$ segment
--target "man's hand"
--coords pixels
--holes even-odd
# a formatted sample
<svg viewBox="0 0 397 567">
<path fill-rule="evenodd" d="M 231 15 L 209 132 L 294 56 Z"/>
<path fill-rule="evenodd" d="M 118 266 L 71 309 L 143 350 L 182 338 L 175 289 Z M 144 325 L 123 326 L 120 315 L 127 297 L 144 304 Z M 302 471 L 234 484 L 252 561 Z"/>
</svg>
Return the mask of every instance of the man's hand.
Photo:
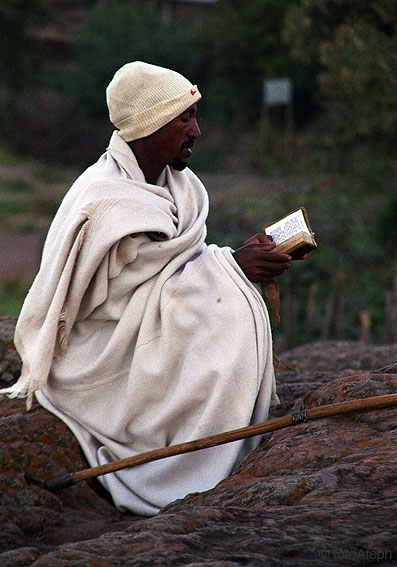
<svg viewBox="0 0 397 567">
<path fill-rule="evenodd" d="M 265 283 L 271 281 L 276 277 L 279 276 L 289 269 L 292 258 L 290 255 L 272 251 L 276 245 L 270 236 L 258 233 L 245 242 L 244 245 L 233 253 L 234 258 L 248 279 L 254 283 Z"/>
</svg>

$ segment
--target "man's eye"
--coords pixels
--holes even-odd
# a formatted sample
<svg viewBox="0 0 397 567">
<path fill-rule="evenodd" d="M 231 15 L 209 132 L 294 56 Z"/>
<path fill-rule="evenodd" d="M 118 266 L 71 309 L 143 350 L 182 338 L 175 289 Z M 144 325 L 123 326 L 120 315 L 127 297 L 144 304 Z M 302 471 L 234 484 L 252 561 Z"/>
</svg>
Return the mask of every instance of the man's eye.
<svg viewBox="0 0 397 567">
<path fill-rule="evenodd" d="M 190 117 L 181 117 L 181 121 L 184 123 L 188 123 L 190 119 Z"/>
</svg>

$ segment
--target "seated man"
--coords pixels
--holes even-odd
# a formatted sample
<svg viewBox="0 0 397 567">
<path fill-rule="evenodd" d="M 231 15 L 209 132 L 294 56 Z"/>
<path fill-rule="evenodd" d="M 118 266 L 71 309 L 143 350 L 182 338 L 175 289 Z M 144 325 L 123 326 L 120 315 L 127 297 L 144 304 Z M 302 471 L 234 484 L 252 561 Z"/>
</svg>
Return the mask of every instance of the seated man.
<svg viewBox="0 0 397 567">
<path fill-rule="evenodd" d="M 110 119 L 116 128 L 106 153 L 79 177 L 66 195 L 51 226 L 44 247 L 41 266 L 21 311 L 14 340 L 23 362 L 21 378 L 13 387 L 1 392 L 16 396 L 27 396 L 29 408 L 34 392 L 40 404 L 66 423 L 78 439 L 91 467 L 146 451 L 219 433 L 266 420 L 270 402 L 276 398 L 272 358 L 272 338 L 266 306 L 253 283 L 267 282 L 289 268 L 290 256 L 271 251 L 275 245 L 265 235 L 257 235 L 236 251 L 205 244 L 208 196 L 200 180 L 186 167 L 194 142 L 201 136 L 195 115 L 200 94 L 197 87 L 176 72 L 140 62 L 128 63 L 117 72 L 106 90 Z M 99 478 L 120 509 L 147 516 L 155 514 L 166 504 L 189 493 L 207 490 L 229 475 L 261 439 L 256 437 L 119 471 Z"/>
</svg>

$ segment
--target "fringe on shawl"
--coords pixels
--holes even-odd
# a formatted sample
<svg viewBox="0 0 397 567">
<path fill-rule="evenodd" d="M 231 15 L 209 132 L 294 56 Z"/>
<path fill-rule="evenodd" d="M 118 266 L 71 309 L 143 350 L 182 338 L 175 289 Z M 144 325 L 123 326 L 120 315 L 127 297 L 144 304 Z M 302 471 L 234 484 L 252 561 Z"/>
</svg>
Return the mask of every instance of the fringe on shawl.
<svg viewBox="0 0 397 567">
<path fill-rule="evenodd" d="M 11 386 L 0 390 L 0 395 L 7 395 L 10 399 L 17 398 L 27 398 L 26 405 L 27 411 L 31 410 L 33 399 L 33 395 L 34 391 L 31 388 L 31 380 L 29 374 L 23 366 L 21 375 L 17 382 Z"/>
<path fill-rule="evenodd" d="M 65 304 L 59 318 L 58 323 L 57 334 L 56 338 L 54 354 L 57 359 L 61 357 L 62 355 L 66 354 L 68 346 L 67 340 L 66 319 L 66 309 Z"/>
</svg>

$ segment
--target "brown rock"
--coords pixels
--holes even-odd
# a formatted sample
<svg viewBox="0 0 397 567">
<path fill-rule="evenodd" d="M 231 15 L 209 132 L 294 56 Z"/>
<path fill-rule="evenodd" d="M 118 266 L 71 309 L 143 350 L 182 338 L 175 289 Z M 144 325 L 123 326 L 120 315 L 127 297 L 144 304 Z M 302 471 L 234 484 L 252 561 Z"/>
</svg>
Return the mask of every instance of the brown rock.
<svg viewBox="0 0 397 567">
<path fill-rule="evenodd" d="M 277 389 L 281 404 L 273 410 L 272 415 L 277 416 L 284 415 L 294 409 L 298 408 L 302 399 L 306 392 L 328 382 L 333 382 L 337 375 L 348 375 L 358 370 L 363 371 L 367 370 L 374 371 L 388 364 L 387 372 L 393 372 L 392 368 L 397 364 L 397 345 L 369 346 L 358 342 L 346 341 L 325 341 L 300 346 L 282 354 L 279 362 L 282 369 L 276 373 Z"/>
<path fill-rule="evenodd" d="M 240 565 L 258 566 L 325 567 L 332 565 L 358 567 L 395 564 L 397 556 L 397 505 L 395 495 L 397 455 L 395 440 L 396 407 L 312 421 L 274 432 L 255 450 L 232 476 L 205 493 L 191 495 L 166 507 L 155 518 L 141 519 L 120 514 L 93 482 L 81 483 L 53 494 L 42 488 L 37 481 L 87 467 L 76 440 L 61 422 L 37 405 L 27 414 L 22 401 L 1 400 L 0 437 L 2 444 L 0 463 L 0 484 L 1 566 L 110 567 L 116 565 L 203 566 L 228 567 Z M 329 342 L 303 346 L 282 356 L 292 367 L 276 373 L 284 410 L 397 392 L 397 375 L 392 364 L 397 351 L 396 346 L 370 347 L 352 343 Z"/>
<path fill-rule="evenodd" d="M 2 527 L 2 536 L 0 542 L 0 551 L 16 547 L 37 546 L 41 549 L 67 541 L 75 541 L 95 536 L 112 528 L 111 524 L 117 522 L 125 522 L 126 517 L 122 515 L 106 500 L 94 491 L 96 485 L 77 485 L 68 490 L 53 494 L 41 488 L 41 484 L 54 476 L 78 469 L 87 468 L 87 463 L 75 438 L 64 424 L 35 403 L 31 411 L 26 413 L 23 400 L 1 400 L 0 436 L 1 450 L 0 463 L 0 523 Z"/>
<path fill-rule="evenodd" d="M 10 385 L 15 382 L 20 373 L 21 363 L 19 356 L 15 350 L 13 342 L 16 320 L 14 317 L 0 317 L 0 387 L 5 387 Z"/>
</svg>

